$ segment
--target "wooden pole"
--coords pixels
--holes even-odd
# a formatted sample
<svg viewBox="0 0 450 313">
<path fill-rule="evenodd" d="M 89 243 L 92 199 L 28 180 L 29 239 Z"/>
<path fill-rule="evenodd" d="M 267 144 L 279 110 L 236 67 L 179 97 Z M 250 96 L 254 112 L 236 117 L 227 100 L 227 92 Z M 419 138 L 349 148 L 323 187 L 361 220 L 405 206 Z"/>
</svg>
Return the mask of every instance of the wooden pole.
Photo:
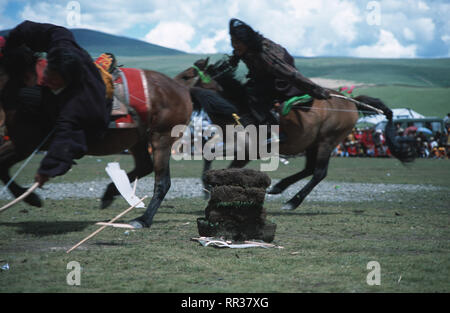
<svg viewBox="0 0 450 313">
<path fill-rule="evenodd" d="M 38 188 L 39 184 L 40 183 L 36 182 L 25 192 L 20 196 L 12 201 L 1 208 L 0 207 L 0 212 L 1 212 L 9 208 L 18 203 L 28 196 L 30 194 L 37 188 Z"/>
<path fill-rule="evenodd" d="M 68 250 L 67 251 L 66 253 L 69 253 L 78 247 L 82 244 L 96 235 L 103 230 L 109 226 L 105 225 L 104 225 L 88 236 L 82 240 L 74 246 Z M 134 208 L 141 202 L 147 198 L 149 196 L 145 196 L 138 202 L 112 219 L 108 222 L 110 224 L 115 222 L 115 221 L 123 216 Z"/>
<path fill-rule="evenodd" d="M 95 224 L 101 226 L 107 226 L 117 228 L 121 228 L 134 229 L 134 227 L 133 226 L 128 224 L 112 223 L 103 222 L 99 222 Z"/>
</svg>

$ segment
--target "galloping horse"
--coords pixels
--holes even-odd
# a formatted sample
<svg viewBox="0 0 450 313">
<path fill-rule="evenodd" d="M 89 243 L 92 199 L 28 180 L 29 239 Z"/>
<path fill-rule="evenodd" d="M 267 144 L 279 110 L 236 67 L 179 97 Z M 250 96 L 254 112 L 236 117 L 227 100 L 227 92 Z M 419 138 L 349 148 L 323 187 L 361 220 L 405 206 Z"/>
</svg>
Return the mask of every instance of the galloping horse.
<svg viewBox="0 0 450 313">
<path fill-rule="evenodd" d="M 192 111 L 192 104 L 189 89 L 163 74 L 158 72 L 147 70 L 142 70 L 142 79 L 146 88 L 145 93 L 148 97 L 149 108 L 144 120 L 141 115 L 142 128 L 116 128 L 108 129 L 104 137 L 100 140 L 88 142 L 88 155 L 107 155 L 119 153 L 127 149 L 132 153 L 135 163 L 135 168 L 128 175 L 130 181 L 148 175 L 155 170 L 155 181 L 153 197 L 144 214 L 130 223 L 138 228 L 151 226 L 154 216 L 170 187 L 171 183 L 169 165 L 172 145 L 177 138 L 171 136 L 171 129 L 177 125 L 185 125 L 189 122 Z M 0 147 L 0 178 L 6 185 L 10 180 L 9 169 L 15 164 L 27 158 L 43 140 L 47 134 L 41 132 L 35 123 L 23 123 L 23 116 L 15 109 L 4 111 L 0 102 L 0 112 L 5 113 L 5 124 L 12 141 Z M 102 208 L 109 206 L 115 196 L 119 194 L 114 184 L 110 183 L 107 188 L 102 198 Z M 16 198 L 27 190 L 12 181 L 8 188 Z M 41 206 L 41 202 L 37 194 L 32 194 L 24 200 L 30 204 L 36 206 Z M 153 161 L 148 151 L 148 143 L 152 146 Z M 51 141 L 51 137 L 41 149 L 45 150 Z M 24 138 L 26 135 L 26 141 L 15 140 L 15 138 Z"/>
<path fill-rule="evenodd" d="M 281 180 L 268 191 L 269 194 L 280 194 L 291 185 L 302 179 L 312 175 L 312 179 L 291 199 L 284 205 L 282 209 L 292 210 L 297 208 L 316 185 L 326 177 L 331 154 L 335 147 L 344 140 L 354 127 L 359 116 L 359 112 L 368 110 L 367 105 L 376 110 L 381 111 L 388 117 L 389 122 L 385 129 L 387 142 L 392 154 L 403 162 L 413 160 L 412 149 L 407 143 L 400 141 L 396 135 L 395 128 L 392 122 L 392 111 L 378 99 L 365 96 L 360 96 L 353 99 L 344 97 L 338 92 L 331 90 L 332 98 L 325 100 L 314 99 L 311 105 L 295 107 L 284 117 L 281 113 L 279 123 L 281 131 L 288 137 L 278 145 L 280 155 L 296 156 L 304 153 L 306 157 L 306 166 L 302 171 Z M 245 108 L 245 88 L 234 76 L 234 72 L 224 73 L 216 73 L 215 65 L 208 65 L 209 58 L 197 61 L 193 67 L 187 69 L 174 78 L 178 81 L 183 82 L 190 87 L 195 109 L 201 109 L 202 99 L 207 98 L 210 104 L 213 90 L 222 97 L 217 98 L 219 103 L 225 99 L 235 105 L 237 109 Z M 213 123 L 223 128 L 228 124 L 235 124 L 235 120 L 231 116 L 219 115 L 213 110 L 206 110 Z M 244 167 L 249 161 L 248 159 L 243 161 L 234 160 L 229 167 Z M 205 161 L 204 171 L 209 170 L 212 161 Z"/>
</svg>

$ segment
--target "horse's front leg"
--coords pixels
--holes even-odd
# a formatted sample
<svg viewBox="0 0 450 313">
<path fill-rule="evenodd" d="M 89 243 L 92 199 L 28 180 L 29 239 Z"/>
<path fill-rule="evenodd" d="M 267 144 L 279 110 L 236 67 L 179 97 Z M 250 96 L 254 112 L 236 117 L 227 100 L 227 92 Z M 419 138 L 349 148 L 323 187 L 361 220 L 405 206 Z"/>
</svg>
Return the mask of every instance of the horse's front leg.
<svg viewBox="0 0 450 313">
<path fill-rule="evenodd" d="M 275 185 L 270 188 L 267 192 L 269 194 L 280 194 L 285 191 L 288 187 L 306 177 L 313 175 L 317 159 L 317 147 L 310 147 L 306 152 L 306 162 L 305 169 L 297 173 L 285 178 L 281 180 Z"/>
<path fill-rule="evenodd" d="M 9 174 L 9 169 L 15 164 L 25 159 L 27 155 L 19 156 L 12 141 L 9 141 L 0 146 L 0 179 L 6 186 L 9 182 L 8 190 L 17 198 L 28 190 L 22 187 L 13 181 L 10 182 L 11 178 Z M 33 206 L 38 207 L 42 207 L 42 202 L 39 196 L 33 192 L 29 196 L 24 199 L 25 202 Z"/>
<path fill-rule="evenodd" d="M 170 136 L 170 133 L 158 134 L 160 133 L 154 133 L 151 138 L 151 142 L 153 149 L 153 154 L 155 177 L 154 194 L 144 214 L 140 217 L 130 222 L 130 224 L 136 228 L 150 227 L 153 223 L 153 219 L 164 198 L 171 186 L 170 171 L 169 163 L 171 155 L 171 146 L 174 140 L 174 138 Z"/>
<path fill-rule="evenodd" d="M 330 144 L 326 142 L 322 142 L 318 147 L 316 158 L 313 162 L 314 166 L 312 179 L 292 198 L 281 208 L 284 210 L 293 210 L 297 208 L 315 187 L 318 184 L 326 177 L 330 158 L 332 150 L 337 145 Z"/>
</svg>

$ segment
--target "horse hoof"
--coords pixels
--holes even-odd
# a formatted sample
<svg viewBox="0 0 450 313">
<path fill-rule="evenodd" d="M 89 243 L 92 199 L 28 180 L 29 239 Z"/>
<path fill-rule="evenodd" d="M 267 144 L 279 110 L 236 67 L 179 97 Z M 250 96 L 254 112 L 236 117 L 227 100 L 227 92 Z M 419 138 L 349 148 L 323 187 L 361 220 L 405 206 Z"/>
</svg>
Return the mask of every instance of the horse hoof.
<svg viewBox="0 0 450 313">
<path fill-rule="evenodd" d="M 30 205 L 36 207 L 41 208 L 42 206 L 42 202 L 39 196 L 33 193 L 32 193 L 24 199 L 24 203 L 25 202 Z"/>
<path fill-rule="evenodd" d="M 107 208 L 112 204 L 113 200 L 114 199 L 102 199 L 101 202 L 100 209 L 102 209 L 102 210 Z"/>
<path fill-rule="evenodd" d="M 272 186 L 267 192 L 267 194 L 276 195 L 276 194 L 280 194 L 284 191 L 280 188 L 275 186 Z"/>
<path fill-rule="evenodd" d="M 296 208 L 293 204 L 289 203 L 287 203 L 280 209 L 285 210 L 290 210 L 288 211 L 292 210 L 295 210 Z"/>
<path fill-rule="evenodd" d="M 132 226 L 136 229 L 138 229 L 149 228 L 150 226 L 146 223 L 140 220 L 136 219 L 131 221 L 128 224 Z"/>
</svg>

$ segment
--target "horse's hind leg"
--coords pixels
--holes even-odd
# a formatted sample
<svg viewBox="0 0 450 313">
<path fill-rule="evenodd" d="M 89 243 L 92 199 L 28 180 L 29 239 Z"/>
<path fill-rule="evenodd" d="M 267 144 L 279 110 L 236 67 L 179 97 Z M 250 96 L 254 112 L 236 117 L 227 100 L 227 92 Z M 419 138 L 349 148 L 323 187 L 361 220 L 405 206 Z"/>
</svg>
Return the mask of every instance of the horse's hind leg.
<svg viewBox="0 0 450 313">
<path fill-rule="evenodd" d="M 153 171 L 153 162 L 151 157 L 148 151 L 148 145 L 147 141 L 141 140 L 129 150 L 133 156 L 135 164 L 135 168 L 127 174 L 129 181 L 132 182 L 137 178 L 143 177 L 149 174 Z M 101 205 L 101 209 L 104 209 L 111 205 L 114 199 L 119 193 L 114 183 L 110 183 L 107 187 L 105 192 L 102 198 Z"/>
<path fill-rule="evenodd" d="M 313 147 L 306 151 L 306 162 L 305 169 L 300 172 L 285 178 L 281 180 L 275 185 L 270 188 L 267 193 L 270 194 L 280 194 L 290 186 L 298 181 L 314 174 L 315 164 L 316 166 L 317 152 L 317 147 Z"/>
<path fill-rule="evenodd" d="M 149 227 L 151 226 L 155 215 L 171 185 L 169 161 L 171 156 L 171 145 L 173 142 L 174 138 L 170 136 L 170 133 L 166 134 L 158 134 L 156 133 L 152 135 L 152 141 L 155 176 L 155 183 L 153 196 L 145 212 L 142 216 L 130 222 L 130 224 L 136 228 Z"/>
<path fill-rule="evenodd" d="M 27 155 L 20 156 L 17 152 L 13 143 L 10 141 L 3 144 L 0 148 L 0 179 L 5 185 L 9 183 L 11 179 L 9 173 L 9 169 L 15 164 L 25 159 Z M 39 196 L 33 192 L 28 196 L 23 201 L 35 207 L 42 207 L 42 202 Z M 9 184 L 8 188 L 10 191 L 16 198 L 23 194 L 27 189 L 20 186 L 13 181 Z"/>
<path fill-rule="evenodd" d="M 212 165 L 212 160 L 210 160 L 204 159 L 204 165 L 202 173 L 202 180 L 204 191 L 204 198 L 205 200 L 209 199 L 210 186 L 205 182 L 206 178 L 206 172 L 210 170 Z"/>
<path fill-rule="evenodd" d="M 313 171 L 313 176 L 311 180 L 291 199 L 281 208 L 284 210 L 292 210 L 297 208 L 318 183 L 319 183 L 326 177 L 330 158 L 333 147 L 332 144 L 322 142 L 319 146 L 317 152 L 317 157 L 315 161 L 315 165 Z"/>
</svg>

